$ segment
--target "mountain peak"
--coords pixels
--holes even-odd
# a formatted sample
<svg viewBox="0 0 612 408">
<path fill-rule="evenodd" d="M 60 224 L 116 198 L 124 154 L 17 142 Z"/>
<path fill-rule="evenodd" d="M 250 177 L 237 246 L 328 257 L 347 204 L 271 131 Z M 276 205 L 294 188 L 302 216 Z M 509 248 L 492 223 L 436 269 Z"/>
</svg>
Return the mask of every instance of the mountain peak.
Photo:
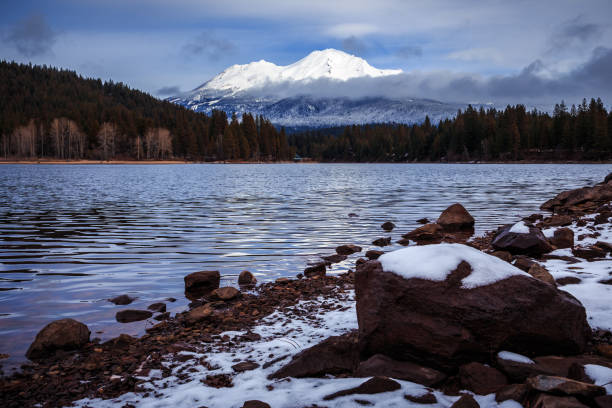
<svg viewBox="0 0 612 408">
<path fill-rule="evenodd" d="M 233 65 L 195 90 L 197 92 L 220 92 L 233 94 L 253 88 L 261 87 L 267 84 L 288 81 L 306 81 L 324 78 L 342 81 L 360 77 L 376 77 L 400 74 L 403 70 L 384 70 L 373 67 L 363 59 L 336 49 L 329 48 L 322 50 L 315 50 L 305 57 L 294 63 L 286 66 L 279 66 L 263 60 L 242 65 Z"/>
</svg>

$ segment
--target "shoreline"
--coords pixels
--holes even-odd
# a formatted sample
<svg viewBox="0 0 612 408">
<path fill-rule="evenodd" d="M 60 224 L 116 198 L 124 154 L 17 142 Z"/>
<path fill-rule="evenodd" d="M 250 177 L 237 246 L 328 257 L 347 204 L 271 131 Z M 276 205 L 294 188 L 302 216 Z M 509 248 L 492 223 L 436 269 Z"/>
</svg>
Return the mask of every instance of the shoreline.
<svg viewBox="0 0 612 408">
<path fill-rule="evenodd" d="M 250 288 L 242 288 L 240 295 L 229 299 L 202 299 L 194 301 L 185 312 L 163 319 L 138 339 L 124 335 L 102 344 L 92 341 L 76 352 L 61 352 L 54 356 L 25 365 L 23 372 L 0 378 L 0 391 L 14 397 L 14 406 L 27 406 L 31 403 L 67 404 L 86 397 L 81 406 L 115 406 L 111 399 L 119 397 L 126 404 L 164 396 L 163 383 L 169 384 L 168 392 L 193 380 L 189 375 L 190 370 L 201 377 L 196 384 L 222 397 L 224 391 L 237 393 L 234 387 L 241 387 L 240 378 L 256 372 L 270 373 L 287 363 L 298 352 L 290 346 L 278 352 L 278 338 L 287 337 L 304 349 L 331 335 L 340 335 L 354 328 L 352 324 L 335 326 L 316 316 L 340 316 L 347 319 L 347 313 L 354 315 L 354 272 L 337 275 L 326 275 L 324 265 L 323 272 L 307 268 L 304 273 L 311 276 L 305 278 L 299 274 L 297 279 L 282 278 Z M 569 225 L 575 230 L 581 248 L 585 243 L 593 247 L 601 234 L 610 232 L 609 220 L 598 224 L 596 213 L 602 214 L 601 204 L 594 205 L 587 202 L 588 206 L 579 210 L 585 214 L 564 215 L 536 214 L 523 218 L 539 226 L 546 233 Z M 540 259 L 527 258 L 524 262 L 537 262 L 549 269 L 559 283 L 567 270 L 578 271 L 573 276 L 582 276 L 584 268 L 596 269 L 610 261 L 609 257 L 589 259 L 587 254 L 578 256 L 570 250 L 558 255 L 546 255 Z M 467 242 L 483 251 L 490 251 L 494 230 L 481 237 L 471 237 L 469 242 L 453 234 L 435 237 L 443 242 Z M 435 387 L 432 395 L 440 401 L 458 400 L 462 393 L 448 385 Z M 340 378 L 324 379 L 317 383 L 320 388 L 356 386 L 364 380 Z M 194 324 L 187 323 L 193 311 L 210 305 L 206 317 Z M 231 368 L 237 363 L 228 357 L 236 354 L 246 363 L 258 364 L 246 370 Z M 275 399 L 274 388 L 283 389 L 291 386 L 282 382 L 272 382 L 268 396 Z M 303 336 L 292 326 L 305 317 Z M 266 345 L 267 354 L 253 353 L 261 343 Z M 596 344 L 612 344 L 612 337 L 605 335 L 609 339 Z M 363 255 L 361 249 L 357 253 L 356 266 Z M 403 393 L 409 386 L 401 382 Z M 223 406 L 239 407 L 233 402 Z M 585 225 L 575 227 L 582 219 Z M 57 387 L 63 391 L 54 396 Z M 317 324 L 327 329 L 318 331 Z M 264 329 L 273 326 L 277 331 Z M 239 395 L 244 401 L 248 395 Z M 566 260 L 571 266 L 565 269 Z M 415 393 L 421 395 L 420 387 Z M 141 395 L 136 401 L 134 395 Z"/>
<path fill-rule="evenodd" d="M 259 164 L 365 164 L 402 164 L 406 165 L 415 164 L 466 164 L 476 165 L 509 164 L 515 165 L 526 164 L 539 164 L 543 165 L 550 164 L 591 165 L 599 165 L 612 164 L 612 160 L 602 161 L 593 161 L 549 160 L 493 161 L 440 162 L 427 161 L 409 162 L 355 162 L 333 161 L 316 161 L 312 160 L 296 162 L 294 161 L 275 161 L 271 162 L 261 161 L 199 161 L 177 160 L 62 160 L 45 159 L 41 160 L 0 160 L 0 165 L 13 165 L 17 164 L 24 165 L 172 165 L 183 164 L 187 165 L 192 164 Z"/>
</svg>

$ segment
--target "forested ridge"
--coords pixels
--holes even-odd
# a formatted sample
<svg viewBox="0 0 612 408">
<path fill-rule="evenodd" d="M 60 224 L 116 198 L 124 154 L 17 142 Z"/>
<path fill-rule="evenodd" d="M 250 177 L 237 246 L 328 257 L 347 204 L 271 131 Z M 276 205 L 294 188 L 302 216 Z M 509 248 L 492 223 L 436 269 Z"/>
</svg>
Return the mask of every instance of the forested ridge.
<svg viewBox="0 0 612 408">
<path fill-rule="evenodd" d="M 159 100 L 143 92 L 129 88 L 124 84 L 84 78 L 71 71 L 41 66 L 35 66 L 1 61 L 0 66 L 0 154 L 5 159 L 51 158 L 62 159 L 121 159 L 154 160 L 176 158 L 191 160 L 262 160 L 269 161 L 286 160 L 293 157 L 283 130 L 278 131 L 271 123 L 263 118 L 245 114 L 239 122 L 237 117 L 227 118 L 224 112 L 216 111 L 210 116 L 192 111 L 169 102 Z"/>
<path fill-rule="evenodd" d="M 427 119 L 421 124 L 377 124 L 313 130 L 287 135 L 261 116 L 246 114 L 229 118 L 221 111 L 213 111 L 210 116 L 158 99 L 120 83 L 84 78 L 72 71 L 1 61 L 0 67 L 0 155 L 4 160 L 46 158 L 66 160 L 90 159 L 97 160 L 155 160 L 178 159 L 201 161 L 279 161 L 292 159 L 295 154 L 318 161 L 365 162 L 558 160 L 610 160 L 612 156 L 612 111 L 608 112 L 600 99 L 583 100 L 580 105 L 568 107 L 562 102 L 556 105 L 552 114 L 536 110 L 527 110 L 524 105 L 507 106 L 504 110 L 469 107 L 452 118 L 433 124 Z"/>
<path fill-rule="evenodd" d="M 289 135 L 289 145 L 296 146 L 297 154 L 323 161 L 374 162 L 438 161 L 495 161 L 540 160 L 608 160 L 612 158 L 612 112 L 607 111 L 599 97 L 588 102 L 585 98 L 578 106 L 567 107 L 563 102 L 554 106 L 553 114 L 536 110 L 527 111 L 524 105 L 508 106 L 503 110 L 468 107 L 465 111 L 459 111 L 455 117 L 447 119 L 435 125 L 427 119 L 420 125 L 387 124 L 351 126 L 310 131 Z"/>
</svg>

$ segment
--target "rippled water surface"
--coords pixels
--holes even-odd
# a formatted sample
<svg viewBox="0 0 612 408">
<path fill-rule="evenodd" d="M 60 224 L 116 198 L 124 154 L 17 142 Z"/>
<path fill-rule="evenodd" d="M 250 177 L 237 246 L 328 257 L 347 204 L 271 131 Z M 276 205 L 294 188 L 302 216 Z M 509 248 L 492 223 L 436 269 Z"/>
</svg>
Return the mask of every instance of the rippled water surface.
<svg viewBox="0 0 612 408">
<path fill-rule="evenodd" d="M 612 169 L 611 165 L 473 165 L 407 164 L 191 165 L 0 165 L 0 353 L 12 354 L 7 364 L 18 362 L 37 331 L 49 321 L 68 316 L 87 323 L 95 336 L 105 340 L 120 333 L 140 334 L 152 322 L 116 323 L 114 314 L 123 308 L 105 300 L 125 292 L 138 298 L 129 308 L 142 308 L 171 296 L 178 301 L 167 304 L 173 313 L 185 307 L 183 276 L 196 270 L 219 269 L 226 284 L 235 284 L 237 273 L 247 268 L 261 281 L 295 275 L 320 255 L 331 254 L 339 243 L 356 243 L 369 250 L 371 240 L 392 234 L 394 241 L 418 224 L 414 221 L 423 217 L 436 218 L 443 209 L 455 202 L 462 202 L 475 218 L 477 234 L 537 211 L 540 204 L 562 190 L 600 182 Z M 343 272 L 354 264 L 355 256 L 332 268 L 332 272 Z M 398 226 L 391 234 L 384 234 L 379 225 L 389 219 Z"/>
</svg>

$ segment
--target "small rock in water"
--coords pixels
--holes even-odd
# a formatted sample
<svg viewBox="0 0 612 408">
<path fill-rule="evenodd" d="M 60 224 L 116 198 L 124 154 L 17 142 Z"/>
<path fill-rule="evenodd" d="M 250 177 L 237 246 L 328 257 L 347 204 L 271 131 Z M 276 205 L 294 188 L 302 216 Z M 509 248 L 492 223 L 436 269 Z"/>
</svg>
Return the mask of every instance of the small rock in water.
<svg viewBox="0 0 612 408">
<path fill-rule="evenodd" d="M 326 272 L 326 266 L 324 262 L 322 262 L 308 267 L 304 269 L 304 274 L 306 277 L 321 276 L 325 276 Z"/>
<path fill-rule="evenodd" d="M 238 280 L 238 284 L 241 285 L 251 285 L 256 284 L 257 280 L 253 274 L 249 271 L 245 270 L 240 273 Z"/>
<path fill-rule="evenodd" d="M 391 241 L 391 237 L 381 237 L 383 238 L 379 238 L 373 241 L 372 244 L 378 246 L 385 246 L 389 245 Z"/>
<path fill-rule="evenodd" d="M 428 224 L 429 222 L 428 218 L 422 218 L 420 219 L 419 219 L 415 222 L 422 224 Z"/>
<path fill-rule="evenodd" d="M 368 250 L 365 255 L 366 255 L 367 258 L 371 260 L 377 259 L 382 255 L 385 253 L 383 251 L 375 250 Z"/>
<path fill-rule="evenodd" d="M 334 254 L 332 255 L 326 256 L 322 256 L 322 259 L 327 262 L 330 263 L 338 263 L 343 261 L 347 259 L 347 257 L 346 255 Z"/>
<path fill-rule="evenodd" d="M 354 213 L 349 213 L 348 216 L 349 217 L 351 218 L 358 217 L 358 214 Z"/>
<path fill-rule="evenodd" d="M 176 300 L 175 298 L 171 297 L 164 299 L 169 302 L 175 302 Z"/>
<path fill-rule="evenodd" d="M 145 310 L 140 310 L 126 309 L 128 310 L 123 310 L 116 313 L 116 320 L 121 323 L 127 323 L 137 321 L 145 320 L 153 316 L 153 312 Z"/>
<path fill-rule="evenodd" d="M 147 309 L 155 312 L 159 312 L 162 313 L 166 311 L 166 304 L 161 302 L 157 302 L 159 303 L 154 303 L 148 306 Z"/>
<path fill-rule="evenodd" d="M 362 248 L 356 245 L 350 244 L 346 244 L 348 245 L 343 245 L 339 246 L 336 248 L 336 252 L 341 255 L 350 255 L 354 253 L 361 252 Z"/>
<path fill-rule="evenodd" d="M 381 228 L 386 231 L 391 231 L 395 228 L 395 224 L 389 221 L 387 221 L 381 225 Z"/>
<path fill-rule="evenodd" d="M 437 222 L 445 231 L 450 232 L 470 230 L 473 230 L 475 220 L 461 204 L 455 203 L 442 212 Z"/>
<path fill-rule="evenodd" d="M 73 319 L 62 319 L 51 322 L 47 325 L 37 334 L 35 339 L 26 352 L 26 357 L 32 360 L 50 355 L 57 350 L 72 350 L 77 349 L 89 342 L 90 331 L 86 325 Z"/>
<path fill-rule="evenodd" d="M 184 277 L 185 287 L 186 291 L 202 291 L 207 290 L 211 291 L 219 287 L 220 277 L 219 271 L 201 271 L 192 273 Z"/>
<path fill-rule="evenodd" d="M 133 302 L 135 299 L 125 294 L 107 300 L 117 305 L 127 305 Z"/>
</svg>

